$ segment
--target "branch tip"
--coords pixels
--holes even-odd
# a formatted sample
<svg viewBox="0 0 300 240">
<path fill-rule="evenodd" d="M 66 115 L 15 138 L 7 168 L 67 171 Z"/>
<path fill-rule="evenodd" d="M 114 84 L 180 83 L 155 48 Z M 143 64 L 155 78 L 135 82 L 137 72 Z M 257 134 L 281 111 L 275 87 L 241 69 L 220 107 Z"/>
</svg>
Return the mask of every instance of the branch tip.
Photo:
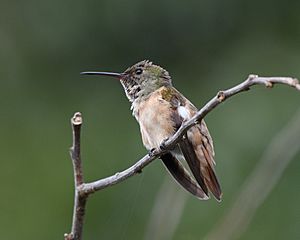
<svg viewBox="0 0 300 240">
<path fill-rule="evenodd" d="M 69 233 L 65 233 L 64 236 L 64 240 L 73 240 L 73 234 L 71 233 L 67 234 Z"/>
<path fill-rule="evenodd" d="M 72 118 L 71 121 L 73 125 L 81 125 L 82 123 L 82 116 L 80 112 L 76 112 Z"/>
</svg>

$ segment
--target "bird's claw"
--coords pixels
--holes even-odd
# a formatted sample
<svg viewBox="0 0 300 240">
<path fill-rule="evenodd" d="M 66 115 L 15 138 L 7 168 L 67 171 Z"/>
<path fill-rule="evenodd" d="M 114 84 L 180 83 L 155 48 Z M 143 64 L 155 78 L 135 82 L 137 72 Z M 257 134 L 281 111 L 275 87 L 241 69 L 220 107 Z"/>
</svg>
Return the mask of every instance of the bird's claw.
<svg viewBox="0 0 300 240">
<path fill-rule="evenodd" d="M 155 152 L 155 150 L 157 149 L 153 148 L 149 150 L 148 153 L 149 157 L 152 157 L 154 152 Z"/>
<path fill-rule="evenodd" d="M 160 149 L 163 151 L 165 151 L 167 147 L 166 148 L 166 143 L 169 138 L 167 138 L 163 140 L 160 145 Z"/>
</svg>

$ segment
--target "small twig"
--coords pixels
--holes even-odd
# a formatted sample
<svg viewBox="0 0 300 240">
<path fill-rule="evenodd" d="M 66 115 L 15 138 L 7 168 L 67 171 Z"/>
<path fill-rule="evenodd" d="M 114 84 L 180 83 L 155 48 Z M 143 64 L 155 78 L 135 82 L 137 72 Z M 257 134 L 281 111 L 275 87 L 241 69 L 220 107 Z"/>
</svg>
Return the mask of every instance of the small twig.
<svg viewBox="0 0 300 240">
<path fill-rule="evenodd" d="M 238 85 L 231 88 L 223 91 L 219 91 L 215 97 L 213 98 L 202 108 L 188 121 L 185 122 L 173 136 L 172 138 L 165 142 L 166 147 L 171 148 L 175 145 L 178 140 L 183 136 L 188 129 L 194 125 L 198 124 L 206 115 L 221 103 L 231 97 L 241 92 L 250 90 L 250 87 L 254 85 L 264 85 L 270 87 L 276 84 L 284 84 L 295 88 L 300 91 L 300 85 L 298 79 L 294 78 L 286 77 L 260 77 L 256 75 L 250 74 L 246 80 Z"/>
<path fill-rule="evenodd" d="M 84 221 L 85 208 L 87 197 L 87 195 L 82 195 L 79 190 L 79 188 L 83 183 L 83 175 L 81 159 L 80 152 L 80 133 L 82 122 L 82 118 L 81 113 L 78 112 L 74 114 L 71 120 L 72 127 L 73 133 L 73 143 L 70 149 L 70 153 L 72 161 L 74 173 L 74 180 L 75 190 L 74 205 L 72 225 L 71 233 L 64 235 L 65 240 L 78 240 L 82 239 L 83 219 Z"/>
<path fill-rule="evenodd" d="M 211 111 L 222 102 L 232 96 L 244 91 L 249 90 L 252 85 L 264 85 L 271 88 L 275 84 L 284 84 L 295 88 L 300 91 L 300 85 L 298 79 L 287 77 L 259 77 L 256 75 L 250 75 L 244 82 L 225 91 L 219 91 L 217 95 L 213 98 L 190 119 L 183 124 L 175 134 L 164 143 L 164 150 L 158 149 L 155 150 L 138 161 L 133 165 L 127 169 L 112 176 L 89 183 L 84 183 L 81 165 L 80 154 L 80 128 L 82 121 L 80 113 L 76 113 L 72 119 L 73 135 L 73 147 L 71 148 L 73 165 L 74 167 L 75 189 L 75 198 L 73 218 L 72 231 L 70 234 L 65 234 L 65 240 L 81 240 L 82 228 L 85 206 L 87 197 L 92 193 L 121 182 L 136 174 L 140 173 L 142 169 L 164 153 L 175 146 L 182 137 L 187 131 L 188 129 L 197 124 Z"/>
</svg>

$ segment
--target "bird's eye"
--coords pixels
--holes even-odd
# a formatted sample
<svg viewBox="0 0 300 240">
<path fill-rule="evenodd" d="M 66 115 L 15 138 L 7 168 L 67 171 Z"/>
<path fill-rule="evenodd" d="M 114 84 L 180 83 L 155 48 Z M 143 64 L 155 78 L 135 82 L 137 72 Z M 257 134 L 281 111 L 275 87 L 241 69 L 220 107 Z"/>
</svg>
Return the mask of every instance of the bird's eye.
<svg viewBox="0 0 300 240">
<path fill-rule="evenodd" d="M 135 74 L 139 75 L 142 74 L 143 70 L 140 68 L 139 68 L 135 70 Z"/>
</svg>

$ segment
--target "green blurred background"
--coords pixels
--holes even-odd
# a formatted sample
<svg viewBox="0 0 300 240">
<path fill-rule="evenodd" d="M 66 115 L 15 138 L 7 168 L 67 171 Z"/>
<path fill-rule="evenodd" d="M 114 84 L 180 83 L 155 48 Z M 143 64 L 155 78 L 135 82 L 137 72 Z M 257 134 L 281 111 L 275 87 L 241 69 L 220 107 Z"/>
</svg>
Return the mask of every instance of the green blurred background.
<svg viewBox="0 0 300 240">
<path fill-rule="evenodd" d="M 119 82 L 104 78 L 79 76 L 79 72 L 85 70 L 122 71 L 137 61 L 148 59 L 164 67 L 170 72 L 175 86 L 199 108 L 219 90 L 230 87 L 242 81 L 251 73 L 270 76 L 283 75 L 300 77 L 300 1 L 258 1 L 222 0 L 180 1 L 161 0 L 143 1 L 138 0 L 74 1 L 65 0 L 37 1 L 1 0 L 0 11 L 0 103 L 1 145 L 0 178 L 1 196 L 0 233 L 1 239 L 62 239 L 65 232 L 69 232 L 73 207 L 73 173 L 68 151 L 71 144 L 70 118 L 75 111 L 81 111 L 84 119 L 82 134 L 82 154 L 86 181 L 98 179 L 115 173 L 131 165 L 146 153 L 141 141 L 138 126 L 129 109 L 130 105 Z M 299 107 L 300 95 L 293 89 L 279 85 L 270 91 L 260 86 L 247 93 L 236 96 L 210 113 L 206 120 L 215 143 L 217 170 L 224 193 L 223 200 L 220 204 L 213 200 L 202 202 L 189 195 L 173 239 L 202 239 L 232 204 L 241 188 L 243 182 L 259 160 L 265 148 L 278 131 L 284 127 Z M 143 239 L 156 196 L 165 178 L 166 172 L 160 162 L 156 161 L 146 168 L 142 174 L 118 185 L 95 194 L 89 199 L 84 228 L 85 239 Z M 286 169 L 278 184 L 260 208 L 241 239 L 299 239 L 300 235 L 300 153 Z"/>
</svg>

